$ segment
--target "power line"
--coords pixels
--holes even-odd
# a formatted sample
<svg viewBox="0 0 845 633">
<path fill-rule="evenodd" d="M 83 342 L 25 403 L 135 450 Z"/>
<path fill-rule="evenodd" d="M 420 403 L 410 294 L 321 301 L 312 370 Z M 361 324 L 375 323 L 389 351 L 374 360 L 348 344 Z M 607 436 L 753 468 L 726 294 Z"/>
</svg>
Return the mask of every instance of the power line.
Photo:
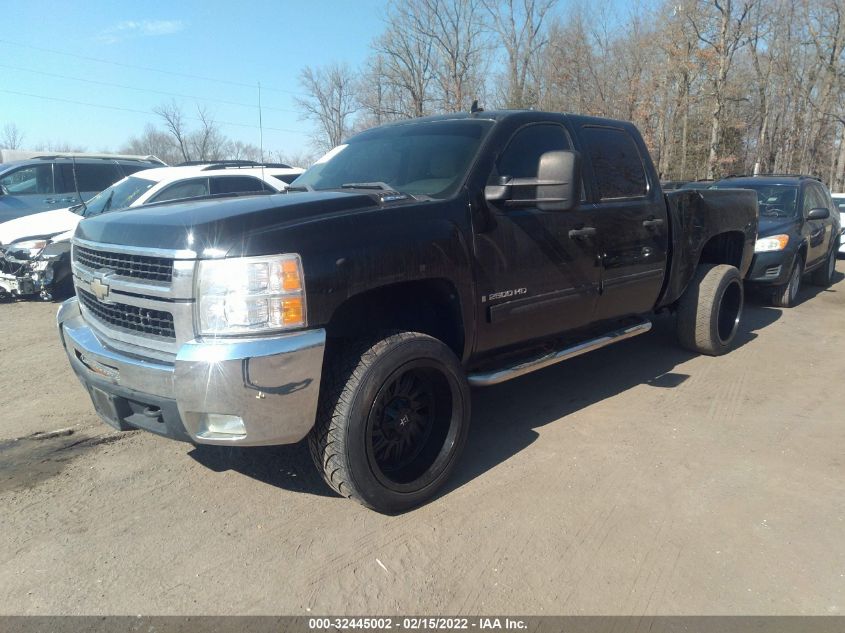
<svg viewBox="0 0 845 633">
<path fill-rule="evenodd" d="M 27 48 L 44 52 L 48 52 L 66 57 L 72 57 L 121 67 L 160 73 L 169 75 L 194 79 L 249 88 L 254 88 L 253 84 L 197 75 L 186 73 L 130 64 L 88 56 L 79 55 L 63 50 L 57 50 L 13 41 L 5 39 L 0 39 L 0 43 Z M 278 88 L 265 88 L 265 90 L 290 94 L 297 96 L 307 96 L 302 93 Z"/>
<path fill-rule="evenodd" d="M 192 99 L 196 101 L 204 101 L 236 106 L 251 108 L 256 109 L 258 105 L 230 101 L 219 99 L 178 93 L 174 93 L 145 88 L 95 80 L 27 68 L 20 67 L 4 64 L 0 64 L 0 68 L 4 68 L 46 76 L 83 82 L 91 84 L 114 87 L 131 90 L 187 99 Z M 300 114 L 296 110 L 265 106 L 264 109 L 288 113 Z"/>
<path fill-rule="evenodd" d="M 61 98 L 4 89 L 0 89 L 0 92 L 10 94 L 52 101 L 119 111 L 148 115 L 154 115 L 155 113 L 150 111 L 133 109 L 129 108 L 84 102 L 75 100 Z M 255 129 L 259 129 L 257 125 L 215 120 L 217 124 Z M 296 130 L 270 127 L 265 127 L 264 129 L 293 134 L 307 136 L 307 133 L 300 130 Z M 197 117 L 185 116 L 186 119 L 201 121 L 203 120 Z"/>
</svg>

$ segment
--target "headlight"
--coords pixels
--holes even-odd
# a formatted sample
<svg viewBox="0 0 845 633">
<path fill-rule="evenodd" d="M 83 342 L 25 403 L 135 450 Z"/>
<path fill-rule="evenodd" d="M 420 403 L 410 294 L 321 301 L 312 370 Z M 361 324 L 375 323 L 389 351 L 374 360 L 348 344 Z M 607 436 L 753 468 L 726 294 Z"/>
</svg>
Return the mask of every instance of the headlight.
<svg viewBox="0 0 845 633">
<path fill-rule="evenodd" d="M 200 261 L 198 270 L 197 297 L 198 324 L 201 335 L 214 335 L 245 334 L 303 327 L 306 323 L 306 311 L 303 273 L 300 257 L 294 253 L 270 257 L 251 257 Z"/>
<path fill-rule="evenodd" d="M 755 244 L 755 253 L 778 251 L 784 250 L 789 242 L 789 235 L 775 235 L 758 239 Z"/>
<path fill-rule="evenodd" d="M 31 259 L 37 257 L 42 250 L 47 246 L 48 240 L 40 239 L 42 240 L 30 240 L 13 243 L 7 247 L 7 253 L 15 259 Z"/>
</svg>

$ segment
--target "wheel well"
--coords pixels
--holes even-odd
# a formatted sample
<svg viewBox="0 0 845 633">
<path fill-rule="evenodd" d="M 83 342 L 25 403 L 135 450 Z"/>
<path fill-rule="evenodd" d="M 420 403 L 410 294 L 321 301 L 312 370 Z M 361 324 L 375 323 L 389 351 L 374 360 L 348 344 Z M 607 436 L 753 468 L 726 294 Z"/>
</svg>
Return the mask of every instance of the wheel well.
<svg viewBox="0 0 845 633">
<path fill-rule="evenodd" d="M 335 311 L 326 328 L 328 338 L 349 339 L 377 331 L 392 329 L 422 332 L 439 339 L 451 348 L 458 358 L 462 358 L 464 350 L 464 330 L 460 304 L 456 288 L 450 281 L 442 279 L 431 279 L 395 284 L 381 287 L 353 296 L 342 303 Z"/>
<path fill-rule="evenodd" d="M 740 269 L 742 265 L 742 261 L 744 242 L 744 235 L 740 232 L 728 232 L 719 234 L 713 237 L 707 242 L 702 250 L 699 260 L 699 264 L 728 264 Z"/>
</svg>

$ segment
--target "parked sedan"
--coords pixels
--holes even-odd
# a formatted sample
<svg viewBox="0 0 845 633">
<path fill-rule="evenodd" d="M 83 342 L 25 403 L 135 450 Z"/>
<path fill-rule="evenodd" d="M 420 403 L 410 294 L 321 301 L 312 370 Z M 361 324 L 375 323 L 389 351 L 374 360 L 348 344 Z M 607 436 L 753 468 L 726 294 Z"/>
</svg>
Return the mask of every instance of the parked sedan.
<svg viewBox="0 0 845 633">
<path fill-rule="evenodd" d="M 750 189 L 757 192 L 760 216 L 755 255 L 745 281 L 770 291 L 773 305 L 784 307 L 794 307 L 802 279 L 808 274 L 813 284 L 827 287 L 831 284 L 835 269 L 836 256 L 841 240 L 841 225 L 839 211 L 826 187 L 816 178 L 805 176 L 742 176 L 727 178 L 710 185 L 715 188 L 737 188 Z"/>
</svg>

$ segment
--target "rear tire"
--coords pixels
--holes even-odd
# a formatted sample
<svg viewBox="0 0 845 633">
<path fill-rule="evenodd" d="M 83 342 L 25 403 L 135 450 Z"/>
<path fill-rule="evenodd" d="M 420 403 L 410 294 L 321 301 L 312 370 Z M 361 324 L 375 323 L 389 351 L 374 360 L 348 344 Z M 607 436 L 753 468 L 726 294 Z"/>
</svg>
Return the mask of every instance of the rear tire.
<svg viewBox="0 0 845 633">
<path fill-rule="evenodd" d="M 803 261 L 799 253 L 795 259 L 788 283 L 784 285 L 775 287 L 772 292 L 771 302 L 774 307 L 791 308 L 797 304 L 797 299 L 803 275 Z"/>
<path fill-rule="evenodd" d="M 698 353 L 715 356 L 722 355 L 730 350 L 737 332 L 744 301 L 744 290 L 740 273 L 733 265 L 700 265 L 693 278 L 679 301 L 677 313 L 677 335 L 682 346 Z"/>
<path fill-rule="evenodd" d="M 449 476 L 466 441 L 470 418 L 470 393 L 463 369 L 453 352 L 443 342 L 424 334 L 413 332 L 397 332 L 346 347 L 327 359 L 316 423 L 309 437 L 310 454 L 327 484 L 342 496 L 353 499 L 374 510 L 391 514 L 406 511 L 431 499 Z"/>
<path fill-rule="evenodd" d="M 827 288 L 832 284 L 835 271 L 836 257 L 838 249 L 838 244 L 833 243 L 830 252 L 824 264 L 812 273 L 811 282 L 815 285 Z"/>
</svg>

